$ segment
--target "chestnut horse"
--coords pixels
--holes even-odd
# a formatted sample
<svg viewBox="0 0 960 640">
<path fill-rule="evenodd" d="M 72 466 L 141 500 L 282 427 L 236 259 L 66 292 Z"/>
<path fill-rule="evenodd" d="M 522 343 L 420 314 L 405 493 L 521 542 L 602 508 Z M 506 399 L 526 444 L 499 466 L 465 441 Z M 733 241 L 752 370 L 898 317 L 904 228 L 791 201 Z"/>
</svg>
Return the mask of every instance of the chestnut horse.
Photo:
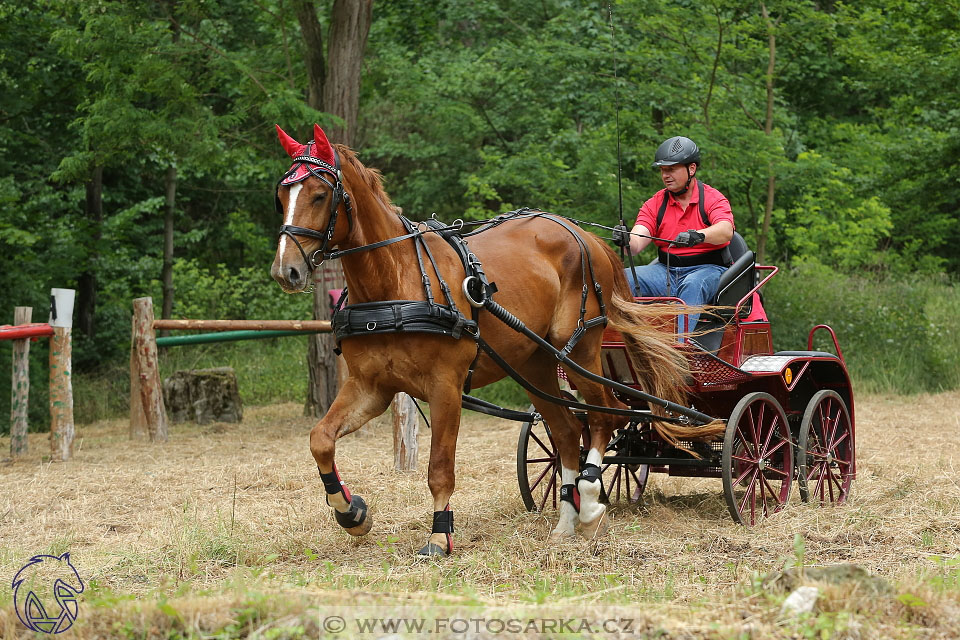
<svg viewBox="0 0 960 640">
<path fill-rule="evenodd" d="M 410 231 L 384 191 L 378 171 L 364 167 L 348 147 L 330 144 L 320 127 L 314 126 L 314 140 L 302 146 L 277 127 L 280 141 L 295 163 L 277 186 L 277 208 L 285 217 L 271 274 L 285 292 L 300 292 L 309 286 L 314 263 L 334 250 L 360 249 L 341 257 L 351 303 L 426 300 L 422 272 L 434 283 L 451 282 L 449 294 L 459 309 L 471 309 L 461 286 L 466 271 L 455 249 L 435 232 L 421 235 L 435 261 L 421 262 Z M 335 467 L 336 441 L 383 413 L 399 391 L 429 403 L 432 429 L 428 476 L 434 507 L 433 533 L 418 554 L 444 556 L 452 551 L 450 498 L 454 490 L 456 446 L 461 417 L 461 392 L 473 364 L 472 387 L 480 387 L 503 378 L 505 373 L 466 333 L 458 338 L 440 334 L 408 331 L 344 337 L 340 344 L 349 375 L 329 409 L 310 432 L 310 446 L 337 520 L 352 536 L 366 535 L 373 523 L 365 502 L 347 489 Z M 622 332 L 646 391 L 682 405 L 687 372 L 685 358 L 674 347 L 674 337 L 654 327 L 653 311 L 633 303 L 620 259 L 600 238 L 575 226 L 565 226 L 547 217 L 527 216 L 510 220 L 469 238 L 469 249 L 480 259 L 488 279 L 497 285 L 496 301 L 557 348 L 564 346 L 582 319 L 581 304 L 586 304 L 587 318 L 602 314 L 597 294 L 586 297 L 581 260 L 586 249 L 605 306 L 608 326 Z M 605 507 L 600 501 L 599 465 L 613 432 L 627 423 L 627 416 L 588 412 L 590 447 L 586 465 L 597 469 L 578 478 L 581 426 L 570 410 L 530 394 L 537 411 L 548 423 L 560 455 L 562 485 L 569 488 L 550 538 L 574 535 L 578 520 L 583 536 L 592 537 L 605 530 Z M 540 390 L 558 396 L 557 358 L 482 309 L 478 317 L 479 334 L 519 373 Z M 591 372 L 601 374 L 601 324 L 589 328 L 570 353 L 570 358 Z M 589 404 L 625 409 L 609 388 L 563 366 L 571 381 Z M 666 425 L 678 435 L 683 426 Z"/>
</svg>

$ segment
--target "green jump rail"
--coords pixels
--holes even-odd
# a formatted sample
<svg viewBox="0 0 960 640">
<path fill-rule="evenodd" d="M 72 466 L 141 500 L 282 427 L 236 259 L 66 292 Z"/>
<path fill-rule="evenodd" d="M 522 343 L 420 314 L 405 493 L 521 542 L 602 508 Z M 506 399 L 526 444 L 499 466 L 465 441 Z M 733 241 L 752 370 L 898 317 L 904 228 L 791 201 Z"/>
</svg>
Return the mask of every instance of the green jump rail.
<svg viewBox="0 0 960 640">
<path fill-rule="evenodd" d="M 158 347 L 169 347 L 187 345 L 257 339 L 264 339 L 297 335 L 301 336 L 326 332 L 315 330 L 311 331 L 297 330 L 284 331 L 278 330 L 243 330 L 239 331 L 226 331 L 193 335 L 159 337 L 155 340 Z"/>
<path fill-rule="evenodd" d="M 256 339 L 263 339 L 331 332 L 331 325 L 329 321 L 225 320 L 160 319 L 152 321 L 154 330 L 200 331 L 205 330 L 211 333 L 170 336 L 156 338 L 156 347 L 164 347 Z"/>
</svg>

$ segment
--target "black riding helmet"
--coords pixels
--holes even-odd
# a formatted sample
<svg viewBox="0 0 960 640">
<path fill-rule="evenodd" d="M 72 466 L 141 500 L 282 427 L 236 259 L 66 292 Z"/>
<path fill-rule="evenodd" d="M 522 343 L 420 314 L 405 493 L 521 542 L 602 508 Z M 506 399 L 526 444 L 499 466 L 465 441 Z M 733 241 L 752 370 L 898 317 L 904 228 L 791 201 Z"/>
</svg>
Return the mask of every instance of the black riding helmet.
<svg viewBox="0 0 960 640">
<path fill-rule="evenodd" d="M 691 139 L 681 136 L 676 136 L 668 139 L 661 144 L 657 149 L 652 167 L 656 168 L 662 166 L 667 166 L 679 164 L 688 164 L 693 163 L 700 164 L 700 151 L 697 145 Z"/>
<path fill-rule="evenodd" d="M 687 165 L 694 163 L 700 165 L 700 151 L 697 145 L 691 139 L 681 136 L 674 136 L 663 142 L 657 149 L 652 167 L 656 168 L 680 164 Z M 679 196 L 686 192 L 692 178 L 687 167 L 688 178 L 683 188 L 676 192 L 672 192 L 675 196 Z"/>
</svg>

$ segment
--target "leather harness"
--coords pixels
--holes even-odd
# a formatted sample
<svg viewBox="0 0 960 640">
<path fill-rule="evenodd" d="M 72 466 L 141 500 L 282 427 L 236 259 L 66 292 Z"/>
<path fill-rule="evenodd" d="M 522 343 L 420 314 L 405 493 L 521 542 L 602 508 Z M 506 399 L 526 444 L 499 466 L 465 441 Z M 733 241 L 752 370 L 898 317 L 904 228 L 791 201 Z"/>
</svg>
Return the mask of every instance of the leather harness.
<svg viewBox="0 0 960 640">
<path fill-rule="evenodd" d="M 346 287 L 334 310 L 332 324 L 337 342 L 337 354 L 342 339 L 362 335 L 411 332 L 446 335 L 458 340 L 465 333 L 477 343 L 477 353 L 465 379 L 463 406 L 472 410 L 513 420 L 535 420 L 537 415 L 503 408 L 469 395 L 472 376 L 481 352 L 485 353 L 499 366 L 533 395 L 566 407 L 628 416 L 638 422 L 709 423 L 713 418 L 698 411 L 669 402 L 590 372 L 569 358 L 569 354 L 589 329 L 608 324 L 601 288 L 595 276 L 590 253 L 583 239 L 574 229 L 575 221 L 537 210 L 522 208 L 480 223 L 480 228 L 464 234 L 462 221 L 447 226 L 434 218 L 417 224 L 400 215 L 400 219 L 407 233 L 393 238 L 343 250 L 329 251 L 340 202 L 344 202 L 351 228 L 353 224 L 349 193 L 344 190 L 338 157 L 334 151 L 334 166 L 308 154 L 296 157 L 295 162 L 307 163 L 312 175 L 322 180 L 332 191 L 329 221 L 324 232 L 292 225 L 281 225 L 280 234 L 292 238 L 311 270 L 328 260 L 410 239 L 414 240 L 425 300 L 387 300 L 345 305 L 348 294 Z M 557 349 L 493 299 L 498 287 L 487 279 L 480 261 L 468 246 L 467 238 L 493 228 L 508 221 L 533 217 L 543 218 L 560 225 L 572 235 L 580 248 L 582 285 L 580 313 L 577 327 L 563 348 Z M 626 395 L 663 407 L 678 416 L 656 416 L 651 412 L 632 409 L 620 409 L 574 401 L 550 395 L 536 388 L 507 363 L 479 334 L 478 316 L 481 309 L 485 309 L 514 330 L 526 336 L 578 374 Z M 463 266 L 465 276 L 461 286 L 472 309 L 469 319 L 457 306 L 424 237 L 426 233 L 437 233 L 454 249 Z M 425 268 L 424 254 L 433 266 L 445 304 L 436 301 L 431 280 Z M 322 247 L 307 256 L 295 236 L 304 236 L 322 240 Z M 586 304 L 592 290 L 601 310 L 598 316 L 586 320 Z M 278 185 L 296 170 L 296 163 Z M 322 173 L 330 175 L 336 182 L 329 182 Z M 278 196 L 277 209 L 282 210 Z"/>
</svg>

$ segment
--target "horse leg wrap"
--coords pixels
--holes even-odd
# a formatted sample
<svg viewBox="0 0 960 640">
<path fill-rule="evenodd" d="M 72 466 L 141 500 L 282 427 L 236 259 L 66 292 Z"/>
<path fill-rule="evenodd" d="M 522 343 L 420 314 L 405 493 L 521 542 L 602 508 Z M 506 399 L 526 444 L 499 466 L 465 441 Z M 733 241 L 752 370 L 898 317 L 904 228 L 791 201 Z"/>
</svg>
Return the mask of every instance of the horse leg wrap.
<svg viewBox="0 0 960 640">
<path fill-rule="evenodd" d="M 600 467 L 588 462 L 576 480 L 576 485 L 581 496 L 580 521 L 582 525 L 594 525 L 604 516 L 605 508 L 599 501 L 600 494 L 602 487 Z"/>
<path fill-rule="evenodd" d="M 579 492 L 574 484 L 565 484 L 560 487 L 560 499 L 561 501 L 570 503 L 579 514 L 580 509 L 580 496 Z"/>
<path fill-rule="evenodd" d="M 328 506 L 330 505 L 329 496 L 340 493 L 348 504 L 351 503 L 351 494 L 342 481 L 334 464 L 333 472 L 329 473 L 320 472 L 320 477 L 328 496 L 327 501 Z"/>
<path fill-rule="evenodd" d="M 454 524 L 453 512 L 448 505 L 446 509 L 442 511 L 434 511 L 433 518 L 432 534 L 445 534 L 447 542 L 446 549 L 444 549 L 432 542 L 428 542 L 418 553 L 419 556 L 432 556 L 445 557 L 452 553 L 453 547 L 452 538 L 452 534 L 454 530 Z"/>
</svg>

